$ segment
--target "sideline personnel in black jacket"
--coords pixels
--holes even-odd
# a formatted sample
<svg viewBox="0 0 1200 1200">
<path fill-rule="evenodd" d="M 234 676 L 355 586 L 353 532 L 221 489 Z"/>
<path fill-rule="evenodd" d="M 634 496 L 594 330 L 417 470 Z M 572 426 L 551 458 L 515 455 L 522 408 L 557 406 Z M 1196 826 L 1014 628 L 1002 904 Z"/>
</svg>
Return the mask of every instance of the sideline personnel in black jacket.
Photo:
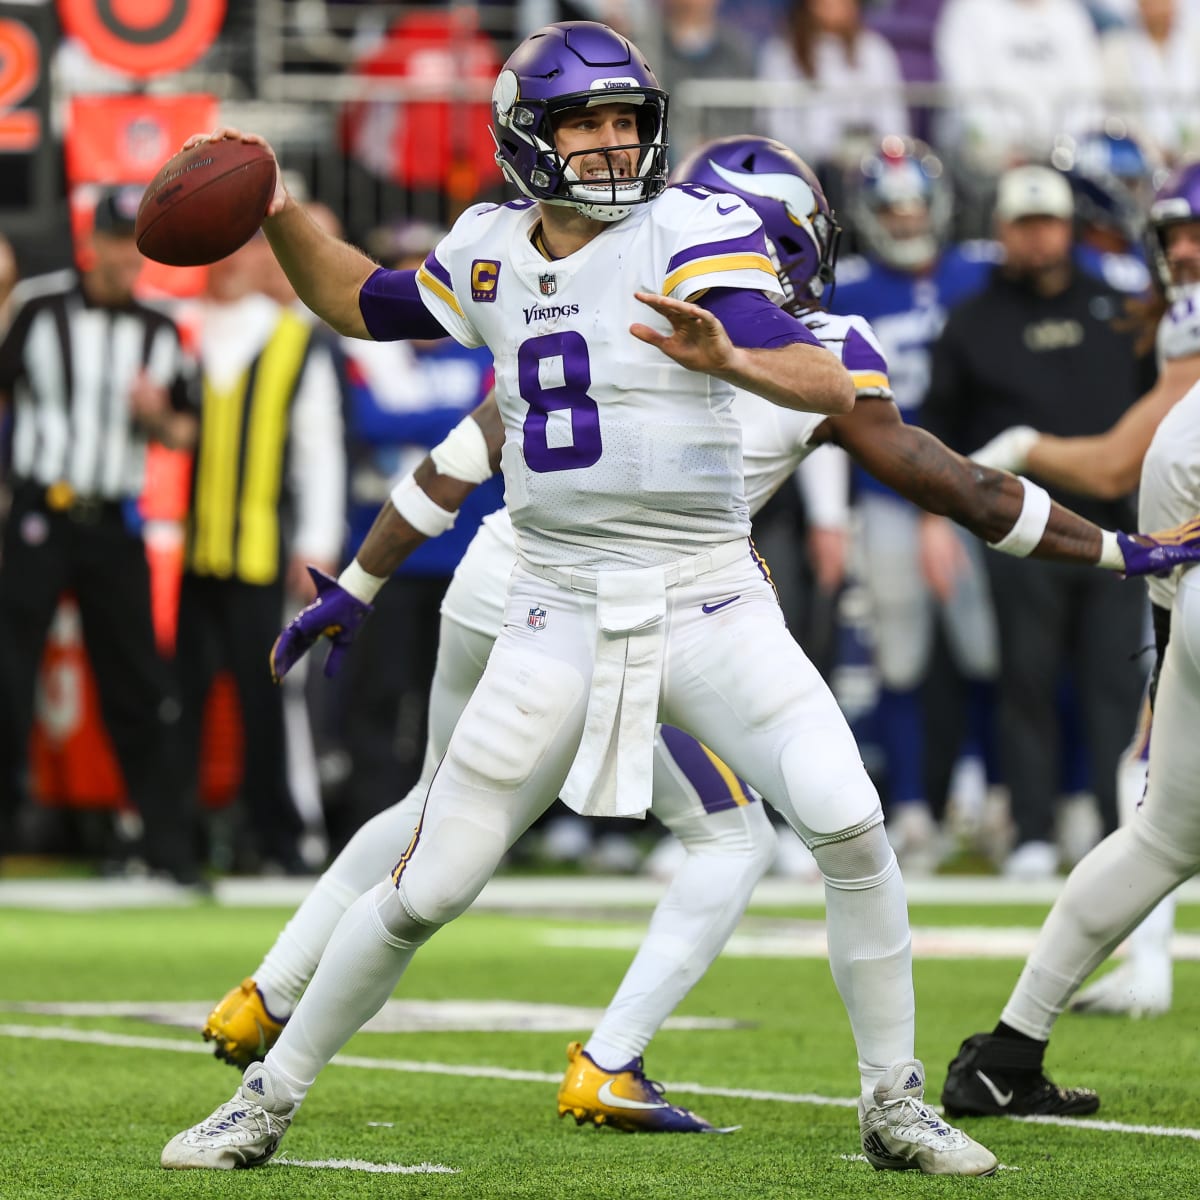
<svg viewBox="0 0 1200 1200">
<path fill-rule="evenodd" d="M 166 315 L 137 302 L 132 292 L 143 262 L 134 243 L 134 221 L 141 188 L 105 194 L 97 205 L 89 268 L 26 281 L 18 291 L 16 312 L 0 347 L 0 404 L 12 404 L 12 505 L 5 528 L 0 575 L 0 855 L 11 847 L 33 710 L 36 673 L 60 593 L 69 589 L 76 597 L 103 713 L 131 799 L 143 818 L 145 858 L 183 884 L 198 883 L 194 849 L 178 820 L 168 771 L 179 706 L 155 643 L 147 563 L 135 505 L 144 480 L 147 443 L 154 441 L 185 448 L 196 438 L 195 398 L 176 327 Z"/>
<path fill-rule="evenodd" d="M 1113 328 L 1124 307 L 1122 294 L 1078 272 L 1071 262 L 1072 198 L 1066 178 L 1047 167 L 1020 167 L 1001 178 L 995 224 L 1006 258 L 985 289 L 954 309 L 933 349 L 930 388 L 922 414 L 928 427 L 955 449 L 967 454 L 1007 427 L 1023 424 L 1064 436 L 1103 432 L 1147 388 L 1147 369 L 1135 358 L 1133 334 Z M 1047 876 L 1055 871 L 1054 808 L 1061 782 L 1058 696 L 1063 668 L 1071 667 L 1083 726 L 1091 784 L 1108 831 L 1116 825 L 1115 777 L 1117 761 L 1135 717 L 1143 678 L 1142 667 L 1131 658 L 1141 644 L 1145 601 L 1140 589 L 1126 587 L 1117 579 L 1068 566 L 988 554 L 987 561 L 1001 638 L 1000 719 L 1001 756 L 1017 829 L 1017 844 L 1005 872 L 1028 877 Z M 1132 515 L 1128 500 L 1100 501 L 1049 488 L 1051 496 L 1104 527 L 1125 527 Z"/>
</svg>

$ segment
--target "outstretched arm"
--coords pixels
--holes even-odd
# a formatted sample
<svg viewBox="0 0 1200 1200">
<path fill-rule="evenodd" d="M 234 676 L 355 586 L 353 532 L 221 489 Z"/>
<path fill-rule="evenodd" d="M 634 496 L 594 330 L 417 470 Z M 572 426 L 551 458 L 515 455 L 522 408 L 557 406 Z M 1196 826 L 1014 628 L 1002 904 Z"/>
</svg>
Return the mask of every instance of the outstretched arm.
<svg viewBox="0 0 1200 1200">
<path fill-rule="evenodd" d="M 400 564 L 424 542 L 451 527 L 458 510 L 474 488 L 497 471 L 505 433 L 493 394 L 489 397 L 422 461 L 413 473 L 399 483 L 381 509 L 355 557 L 336 580 L 309 567 L 318 592 L 316 600 L 298 613 L 283 629 L 270 650 L 270 670 L 277 683 L 322 636 L 333 642 L 325 667 L 326 675 L 333 675 L 359 627 L 372 610 L 372 600 Z"/>
<path fill-rule="evenodd" d="M 1112 499 L 1126 495 L 1138 485 L 1143 458 L 1163 417 L 1200 379 L 1200 354 L 1165 362 L 1157 382 L 1104 433 L 1086 436 L 1060 437 L 1023 429 L 1007 430 L 979 451 L 979 460 L 1006 469 L 1025 472 L 1049 483 L 1083 495 Z"/>
<path fill-rule="evenodd" d="M 638 322 L 629 331 L 688 369 L 703 372 L 755 393 L 782 407 L 830 415 L 850 412 L 856 400 L 852 378 L 836 356 L 817 343 L 805 329 L 804 340 L 762 349 L 747 344 L 748 338 L 738 338 L 744 344 L 735 344 L 718 316 L 703 306 L 652 293 L 638 292 L 636 298 L 671 322 L 670 335 Z M 803 327 L 763 298 L 764 312 L 768 319 L 782 319 L 803 331 Z"/>
<path fill-rule="evenodd" d="M 1058 561 L 1088 563 L 1132 577 L 1151 574 L 1164 575 L 1179 566 L 1200 561 L 1200 516 L 1172 530 L 1145 534 L 1103 530 L 1051 500 L 1046 492 L 1027 480 L 963 459 L 923 430 L 904 425 L 894 407 L 885 401 L 866 401 L 850 415 L 825 421 L 819 432 L 836 440 L 875 476 L 927 510 L 952 517 L 1002 552 Z"/>
<path fill-rule="evenodd" d="M 1026 491 L 1017 476 L 979 465 L 954 452 L 926 431 L 904 423 L 891 401 L 862 399 L 852 413 L 826 422 L 830 438 L 845 448 L 858 463 L 872 475 L 927 511 L 950 517 L 990 544 L 999 543 L 1013 530 L 1024 505 Z M 1096 525 L 1053 502 L 1044 532 L 1030 555 L 1037 558 L 1097 564 L 1101 558 L 1102 532 Z"/>
</svg>

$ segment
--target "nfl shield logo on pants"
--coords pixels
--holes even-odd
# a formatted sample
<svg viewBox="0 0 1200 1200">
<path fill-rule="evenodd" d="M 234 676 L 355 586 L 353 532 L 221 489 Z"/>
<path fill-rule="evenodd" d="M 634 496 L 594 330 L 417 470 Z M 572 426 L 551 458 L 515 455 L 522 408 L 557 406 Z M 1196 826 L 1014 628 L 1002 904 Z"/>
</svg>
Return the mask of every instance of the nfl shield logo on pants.
<svg viewBox="0 0 1200 1200">
<path fill-rule="evenodd" d="M 556 293 L 557 287 L 555 274 L 539 274 L 539 286 L 541 293 L 548 296 Z"/>
<path fill-rule="evenodd" d="M 547 618 L 547 609 L 538 606 L 530 607 L 527 619 L 528 626 L 533 629 L 541 629 L 545 627 Z"/>
</svg>

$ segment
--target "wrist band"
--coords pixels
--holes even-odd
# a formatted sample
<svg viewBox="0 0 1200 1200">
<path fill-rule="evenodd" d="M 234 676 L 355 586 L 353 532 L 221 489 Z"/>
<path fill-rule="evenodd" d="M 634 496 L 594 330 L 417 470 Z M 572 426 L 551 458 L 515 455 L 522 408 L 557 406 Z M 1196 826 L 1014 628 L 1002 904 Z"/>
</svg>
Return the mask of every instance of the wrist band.
<svg viewBox="0 0 1200 1200">
<path fill-rule="evenodd" d="M 1051 499 L 1045 490 L 1024 477 L 1018 476 L 1024 491 L 1022 508 L 1013 526 L 1003 538 L 990 544 L 992 548 L 1000 552 L 1019 557 L 1027 557 L 1041 541 L 1048 523 L 1051 509 Z"/>
<path fill-rule="evenodd" d="M 408 475 L 393 488 L 390 497 L 394 508 L 414 529 L 430 538 L 436 537 L 454 525 L 457 514 L 446 510 L 435 503 L 416 482 L 412 475 Z"/>
<path fill-rule="evenodd" d="M 1124 572 L 1126 565 L 1124 555 L 1121 551 L 1117 533 L 1109 530 L 1101 530 L 1102 543 L 1101 550 L 1097 565 L 1102 568 Z"/>
<path fill-rule="evenodd" d="M 369 605 L 386 581 L 387 577 L 379 577 L 366 572 L 360 565 L 356 559 L 352 559 L 338 578 L 338 585 L 360 602 Z"/>
<path fill-rule="evenodd" d="M 430 456 L 440 475 L 479 485 L 493 475 L 486 438 L 481 427 L 469 416 L 459 422 L 443 441 L 430 452 Z"/>
</svg>

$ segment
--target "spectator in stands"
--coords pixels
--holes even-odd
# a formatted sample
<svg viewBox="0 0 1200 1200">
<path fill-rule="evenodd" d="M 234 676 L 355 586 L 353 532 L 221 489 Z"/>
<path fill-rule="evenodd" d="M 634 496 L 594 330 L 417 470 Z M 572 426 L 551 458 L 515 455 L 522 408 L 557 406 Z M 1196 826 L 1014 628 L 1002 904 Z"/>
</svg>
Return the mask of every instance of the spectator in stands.
<svg viewBox="0 0 1200 1200">
<path fill-rule="evenodd" d="M 939 517 L 925 514 L 861 469 L 855 469 L 855 486 L 862 541 L 861 572 L 873 606 L 876 663 L 881 682 L 876 724 L 886 770 L 886 808 L 889 838 L 905 872 L 926 873 L 938 865 L 942 847 L 938 829 L 951 770 L 970 721 L 961 719 L 956 735 L 943 724 L 926 753 L 931 678 L 939 629 L 944 632 L 955 676 L 941 692 L 968 692 L 968 702 L 942 705 L 972 715 L 981 754 L 990 749 L 991 683 L 998 669 L 998 636 L 978 540 Z M 834 311 L 860 314 L 869 320 L 883 348 L 895 401 L 909 423 L 919 424 L 929 378 L 931 348 L 952 306 L 983 288 L 998 257 L 990 241 L 949 245 L 954 203 L 952 185 L 939 158 L 921 141 L 888 135 L 846 172 L 844 213 L 858 236 L 862 256 L 839 261 Z"/>
<path fill-rule="evenodd" d="M 953 151 L 964 166 L 991 177 L 1011 164 L 1048 155 L 1053 135 L 1094 126 L 1097 122 L 1101 73 L 1099 42 L 1094 26 L 1080 0 L 948 0 L 935 29 L 935 52 L 939 74 L 948 91 L 946 109 L 937 140 L 944 151 Z"/>
<path fill-rule="evenodd" d="M 662 37 L 661 54 L 655 65 L 657 77 L 670 95 L 677 95 L 682 84 L 695 80 L 751 79 L 755 73 L 755 51 L 740 29 L 718 18 L 719 0 L 664 0 L 662 8 Z M 699 109 L 689 104 L 689 112 L 699 114 L 699 122 L 693 126 L 697 140 L 742 134 L 753 126 L 753 115 L 746 108 L 717 106 Z M 688 145 L 675 145 L 673 140 L 672 153 L 677 159 L 688 152 Z"/>
<path fill-rule="evenodd" d="M 1073 204 L 1070 186 L 1061 174 L 1048 167 L 1029 166 L 1012 169 L 1001 178 L 995 210 L 997 236 L 1006 256 L 983 290 L 954 308 L 934 348 L 924 424 L 954 447 L 968 453 L 1011 424 L 1025 424 L 1064 436 L 1105 431 L 1145 389 L 1146 379 L 1134 351 L 1135 333 L 1113 327 L 1124 308 L 1123 294 L 1077 270 L 1071 258 Z M 1049 877 L 1059 866 L 1052 835 L 1060 775 L 1061 739 L 1056 703 L 1064 669 L 1071 669 L 1079 698 L 1093 786 L 1108 831 L 1116 827 L 1115 773 L 1127 730 L 1137 711 L 1143 678 L 1135 653 L 1142 643 L 1145 615 L 1143 598 L 1105 578 L 1085 576 L 1069 565 L 1023 561 L 1007 571 L 997 555 L 985 557 L 1000 631 L 1000 748 L 1003 772 L 1010 788 L 1018 844 L 1004 866 L 1007 874 L 1026 878 Z M 1059 489 L 1054 497 L 1108 526 L 1130 520 L 1129 500 L 1097 501 Z"/>
<path fill-rule="evenodd" d="M 1181 0 L 1138 0 L 1137 13 L 1130 27 L 1108 31 L 1102 39 L 1102 81 L 1107 109 L 1128 119 L 1155 143 L 1162 154 L 1172 161 L 1191 155 L 1200 145 L 1200 18 L 1188 12 Z"/>
<path fill-rule="evenodd" d="M 909 127 L 899 63 L 895 52 L 885 38 L 862 25 L 858 0 L 792 0 L 785 34 L 767 39 L 759 55 L 758 78 L 781 85 L 780 103 L 762 111 L 759 120 L 764 132 L 794 148 L 821 170 L 840 164 L 853 149 L 856 140 L 870 140 L 887 133 L 907 134 Z M 787 101 L 788 92 L 799 88 L 805 95 L 801 104 Z"/>
</svg>

